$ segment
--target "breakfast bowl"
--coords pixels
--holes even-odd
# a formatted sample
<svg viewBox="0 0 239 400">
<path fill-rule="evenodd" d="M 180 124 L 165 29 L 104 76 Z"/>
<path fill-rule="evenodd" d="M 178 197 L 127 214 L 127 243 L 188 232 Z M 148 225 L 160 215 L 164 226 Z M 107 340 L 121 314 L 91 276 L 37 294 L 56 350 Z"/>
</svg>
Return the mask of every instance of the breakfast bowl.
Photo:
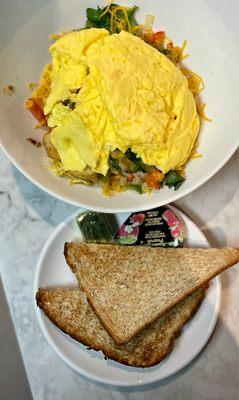
<svg viewBox="0 0 239 400">
<path fill-rule="evenodd" d="M 154 29 L 160 32 L 165 30 L 175 43 L 181 44 L 187 39 L 187 52 L 191 56 L 185 60 L 185 66 L 198 73 L 204 80 L 205 88 L 201 94 L 202 103 L 207 103 L 207 114 L 211 121 L 205 121 L 201 123 L 197 146 L 197 157 L 191 159 L 186 163 L 185 174 L 186 178 L 182 185 L 175 190 L 164 185 L 158 190 L 143 194 L 128 190 L 108 196 L 102 193 L 102 188 L 96 185 L 88 186 L 77 184 L 72 185 L 69 181 L 53 173 L 52 166 L 43 146 L 38 145 L 42 140 L 43 134 L 41 129 L 35 129 L 34 119 L 25 106 L 26 99 L 31 95 L 27 86 L 28 82 L 38 82 L 44 66 L 50 59 L 48 48 L 50 44 L 49 34 L 76 30 L 85 25 L 85 12 L 87 7 L 106 6 L 105 2 L 89 0 L 80 1 L 72 0 L 66 2 L 60 0 L 51 2 L 45 2 L 42 6 L 34 2 L 28 11 L 29 15 L 26 22 L 25 14 L 18 3 L 14 14 L 9 11 L 13 6 L 6 1 L 2 8 L 6 17 L 0 29 L 1 87 L 5 89 L 0 92 L 0 139 L 2 148 L 12 162 L 28 179 L 53 196 L 74 205 L 97 211 L 110 212 L 125 212 L 145 210 L 170 203 L 193 191 L 213 176 L 228 160 L 237 148 L 239 141 L 239 121 L 237 117 L 239 84 L 236 67 L 239 63 L 239 47 L 228 22 L 234 11 L 226 6 L 226 1 L 220 2 L 220 6 L 215 10 L 213 1 L 202 2 L 163 0 L 159 3 L 153 0 L 146 2 L 140 0 L 130 1 L 117 1 L 118 4 L 128 6 L 138 6 L 137 19 L 143 25 L 146 14 L 155 16 Z M 180 145 L 182 150 L 185 144 L 182 139 Z"/>
</svg>

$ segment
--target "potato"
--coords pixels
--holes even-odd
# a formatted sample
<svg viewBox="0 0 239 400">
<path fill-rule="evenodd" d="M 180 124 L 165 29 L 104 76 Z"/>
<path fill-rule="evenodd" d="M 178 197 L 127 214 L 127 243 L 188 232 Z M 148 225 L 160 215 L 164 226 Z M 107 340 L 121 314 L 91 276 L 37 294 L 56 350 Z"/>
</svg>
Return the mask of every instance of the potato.
<svg viewBox="0 0 239 400">
<path fill-rule="evenodd" d="M 92 172 L 92 170 L 90 167 L 86 167 L 84 171 L 80 172 L 76 171 L 66 171 L 66 175 L 73 177 L 73 178 L 81 180 L 89 183 L 90 185 L 99 181 L 97 173 Z"/>
<path fill-rule="evenodd" d="M 43 144 L 45 148 L 47 155 L 55 161 L 60 161 L 60 158 L 58 153 L 56 149 L 53 145 L 51 141 L 51 133 L 49 130 L 48 132 L 44 134 L 43 139 Z"/>
</svg>

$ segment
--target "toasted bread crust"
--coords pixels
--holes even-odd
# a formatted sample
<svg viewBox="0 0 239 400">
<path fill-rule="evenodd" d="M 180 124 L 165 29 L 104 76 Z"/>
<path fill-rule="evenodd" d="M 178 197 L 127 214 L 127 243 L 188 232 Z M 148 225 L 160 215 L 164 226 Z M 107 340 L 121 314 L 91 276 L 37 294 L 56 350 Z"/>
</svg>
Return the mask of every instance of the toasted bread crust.
<svg viewBox="0 0 239 400">
<path fill-rule="evenodd" d="M 147 328 L 128 343 L 122 346 L 117 346 L 101 325 L 88 304 L 85 300 L 85 295 L 81 290 L 53 289 L 46 290 L 41 289 L 37 292 L 36 297 L 37 304 L 51 321 L 60 329 L 65 333 L 86 346 L 97 351 L 101 350 L 107 358 L 126 365 L 143 368 L 152 366 L 157 364 L 165 358 L 171 351 L 174 345 L 174 340 L 178 335 L 182 327 L 192 316 L 196 311 L 203 298 L 206 287 L 198 290 L 183 303 L 174 308 L 165 316 L 155 322 L 151 327 Z M 92 332 L 89 325 L 93 326 Z M 64 303 L 66 299 L 68 303 Z"/>
</svg>

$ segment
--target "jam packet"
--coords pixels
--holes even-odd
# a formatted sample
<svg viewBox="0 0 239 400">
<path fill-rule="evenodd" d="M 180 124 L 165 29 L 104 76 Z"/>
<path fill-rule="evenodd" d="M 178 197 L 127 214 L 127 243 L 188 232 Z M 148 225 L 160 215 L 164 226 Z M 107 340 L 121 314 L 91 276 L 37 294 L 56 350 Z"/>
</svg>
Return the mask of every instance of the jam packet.
<svg viewBox="0 0 239 400">
<path fill-rule="evenodd" d="M 114 237 L 115 244 L 128 245 L 142 245 L 166 247 L 183 247 L 183 225 L 172 209 L 166 206 L 162 206 L 151 210 L 132 213 L 120 227 Z"/>
</svg>

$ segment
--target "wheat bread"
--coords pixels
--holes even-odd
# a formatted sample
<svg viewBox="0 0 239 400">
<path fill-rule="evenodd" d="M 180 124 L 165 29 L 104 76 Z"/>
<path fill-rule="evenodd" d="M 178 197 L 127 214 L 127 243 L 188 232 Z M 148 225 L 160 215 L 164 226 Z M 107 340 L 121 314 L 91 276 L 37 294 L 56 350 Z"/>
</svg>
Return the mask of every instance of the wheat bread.
<svg viewBox="0 0 239 400">
<path fill-rule="evenodd" d="M 102 350 L 106 357 L 127 365 L 138 367 L 149 367 L 158 363 L 167 356 L 173 347 L 174 340 L 183 326 L 197 309 L 204 296 L 204 292 L 206 288 L 200 288 L 181 302 L 167 313 L 137 335 L 129 342 L 120 346 L 116 344 L 103 327 L 88 303 L 86 296 L 81 289 L 67 289 L 39 289 L 36 298 L 38 305 L 46 315 L 56 326 L 76 340 L 90 348 L 96 350 Z"/>
<path fill-rule="evenodd" d="M 225 269 L 237 263 L 239 258 L 239 250 L 234 248 L 209 249 L 191 248 L 154 248 L 146 246 L 120 246 L 107 244 L 83 243 L 66 243 L 64 253 L 67 262 L 77 277 L 82 288 L 87 296 L 88 300 L 104 327 L 117 344 L 122 344 L 127 342 L 143 329 L 185 298 Z"/>
</svg>

